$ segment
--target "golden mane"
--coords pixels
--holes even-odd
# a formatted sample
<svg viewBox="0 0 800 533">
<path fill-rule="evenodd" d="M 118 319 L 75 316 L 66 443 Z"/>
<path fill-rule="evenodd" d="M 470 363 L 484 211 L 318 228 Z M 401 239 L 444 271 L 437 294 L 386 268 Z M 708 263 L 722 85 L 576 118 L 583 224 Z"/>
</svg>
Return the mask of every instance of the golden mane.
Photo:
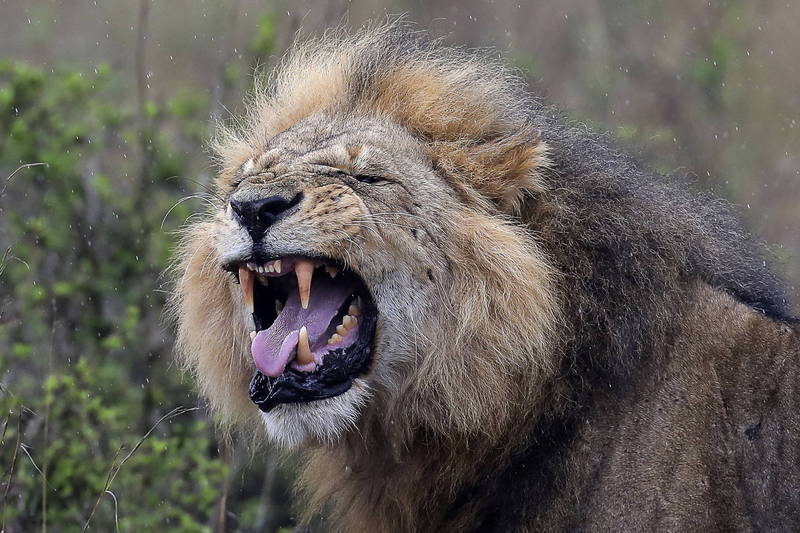
<svg viewBox="0 0 800 533">
<path fill-rule="evenodd" d="M 214 145 L 221 169 L 217 184 L 223 193 L 244 163 L 263 154 L 270 139 L 313 114 L 375 118 L 399 124 L 419 140 L 436 171 L 448 181 L 466 208 L 448 223 L 449 243 L 445 253 L 451 260 L 453 282 L 441 295 L 439 324 L 431 328 L 419 349 L 427 353 L 442 352 L 450 355 L 421 359 L 419 372 L 429 379 L 404 386 L 410 389 L 383 408 L 405 410 L 428 425 L 469 434 L 477 432 L 499 438 L 510 426 L 517 405 L 539 395 L 539 387 L 555 370 L 552 353 L 559 312 L 553 289 L 553 271 L 538 245 L 525 230 L 505 217 L 518 213 L 523 196 L 544 192 L 541 173 L 547 166 L 546 147 L 529 123 L 525 97 L 519 81 L 496 62 L 462 50 L 439 47 L 393 25 L 370 28 L 354 35 L 331 31 L 318 39 L 295 43 L 266 84 L 260 83 L 249 99 L 247 116 L 234 127 L 221 127 Z M 247 380 L 253 364 L 247 360 L 245 328 L 225 285 L 224 274 L 214 269 L 213 222 L 190 226 L 179 255 L 178 268 L 182 273 L 172 311 L 181 318 L 177 345 L 187 367 L 194 372 L 202 391 L 226 425 L 247 420 Z M 470 357 L 473 353 L 486 353 L 486 358 Z M 481 398 L 464 404 L 463 397 Z M 485 395 L 488 386 L 497 394 Z"/>
<path fill-rule="evenodd" d="M 538 174 L 547 167 L 546 146 L 529 124 L 526 97 L 519 80 L 500 64 L 464 50 L 440 47 L 400 28 L 397 23 L 365 29 L 355 35 L 331 30 L 319 38 L 295 42 L 268 80 L 258 82 L 248 104 L 246 117 L 235 127 L 220 127 L 214 146 L 221 168 L 221 184 L 223 188 L 244 162 L 263 153 L 267 141 L 310 115 L 322 113 L 377 117 L 395 121 L 422 141 L 435 166 L 441 169 L 464 198 L 476 202 L 487 199 L 498 203 L 502 209 L 516 209 L 525 190 L 539 192 L 544 188 Z"/>
</svg>

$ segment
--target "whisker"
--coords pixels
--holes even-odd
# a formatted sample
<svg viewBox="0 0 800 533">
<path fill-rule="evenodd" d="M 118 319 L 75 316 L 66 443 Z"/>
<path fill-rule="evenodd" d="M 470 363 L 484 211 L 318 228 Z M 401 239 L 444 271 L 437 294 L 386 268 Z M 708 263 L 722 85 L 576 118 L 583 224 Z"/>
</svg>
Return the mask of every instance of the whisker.
<svg viewBox="0 0 800 533">
<path fill-rule="evenodd" d="M 373 213 L 368 213 L 361 216 L 367 217 L 388 216 L 406 216 L 414 218 L 422 219 L 426 218 L 419 215 L 414 214 L 405 212 L 371 212 Z"/>
<path fill-rule="evenodd" d="M 213 209 L 218 209 L 218 205 L 213 203 L 212 201 L 202 195 L 198 194 L 192 194 L 184 197 L 177 201 L 166 213 L 162 219 L 161 225 L 161 229 L 163 230 L 166 219 L 173 210 L 179 205 L 186 201 L 193 199 L 198 199 L 203 201 L 209 206 Z"/>
<path fill-rule="evenodd" d="M 362 222 L 369 222 L 376 225 L 382 225 L 387 226 L 398 227 L 408 229 L 420 229 L 415 226 L 411 226 L 395 223 L 377 220 L 363 220 Z"/>
</svg>

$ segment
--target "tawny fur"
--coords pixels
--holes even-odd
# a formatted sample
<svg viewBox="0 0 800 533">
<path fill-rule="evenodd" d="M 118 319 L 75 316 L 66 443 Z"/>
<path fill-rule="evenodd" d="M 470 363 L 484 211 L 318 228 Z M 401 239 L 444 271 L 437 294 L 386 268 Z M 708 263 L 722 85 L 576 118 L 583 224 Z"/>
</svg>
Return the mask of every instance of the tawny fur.
<svg viewBox="0 0 800 533">
<path fill-rule="evenodd" d="M 247 117 L 218 136 L 216 146 L 221 171 L 217 183 L 221 196 L 277 194 L 284 189 L 307 193 L 296 218 L 273 236 L 277 247 L 301 242 L 354 268 L 375 292 L 382 313 L 374 362 L 351 405 L 332 400 L 312 413 L 335 413 L 328 429 L 315 419 L 303 430 L 303 409 L 280 406 L 272 423 L 297 429 L 279 439 L 304 446 L 308 462 L 300 483 L 309 516 L 330 508 L 330 527 L 344 531 L 545 530 L 591 527 L 645 528 L 695 524 L 687 502 L 667 510 L 671 522 L 647 510 L 618 517 L 626 476 L 648 471 L 647 457 L 680 462 L 675 450 L 710 450 L 705 428 L 696 428 L 673 449 L 641 456 L 633 449 L 608 480 L 590 467 L 613 443 L 614 430 L 632 437 L 624 415 L 648 419 L 646 386 L 661 391 L 653 376 L 663 376 L 686 402 L 728 391 L 715 381 L 714 359 L 737 358 L 715 346 L 694 381 L 683 372 L 701 364 L 695 346 L 712 346 L 702 329 L 736 337 L 743 354 L 759 350 L 797 361 L 799 342 L 778 281 L 764 268 L 761 247 L 752 243 L 723 203 L 653 175 L 601 138 L 563 121 L 556 112 L 525 96 L 522 83 L 495 60 L 438 45 L 390 24 L 349 35 L 337 31 L 294 46 L 270 80 L 254 92 Z M 231 239 L 242 239 L 219 204 L 207 221 L 189 227 L 180 255 L 180 278 L 172 308 L 179 319 L 178 350 L 223 424 L 251 426 L 260 413 L 247 399 L 247 384 L 254 370 L 246 340 L 248 328 L 237 287 L 219 267 Z M 338 183 L 335 174 L 315 174 L 318 165 L 351 172 L 371 157 L 390 168 L 401 163 L 397 188 L 393 194 Z M 679 401 L 659 421 L 699 415 Z M 652 434 L 642 429 L 642 451 L 656 445 L 664 425 Z M 317 141 L 340 130 L 355 130 L 331 145 Z M 743 322 L 755 324 L 760 339 L 738 329 Z M 787 395 L 780 408 L 790 413 L 798 398 Z M 692 484 L 698 471 L 688 466 L 684 476 Z M 713 425 L 719 413 L 711 408 L 705 415 Z M 605 508 L 595 500 L 607 488 Z M 644 414 L 630 415 L 625 402 Z M 795 418 L 785 427 L 797 430 Z"/>
</svg>

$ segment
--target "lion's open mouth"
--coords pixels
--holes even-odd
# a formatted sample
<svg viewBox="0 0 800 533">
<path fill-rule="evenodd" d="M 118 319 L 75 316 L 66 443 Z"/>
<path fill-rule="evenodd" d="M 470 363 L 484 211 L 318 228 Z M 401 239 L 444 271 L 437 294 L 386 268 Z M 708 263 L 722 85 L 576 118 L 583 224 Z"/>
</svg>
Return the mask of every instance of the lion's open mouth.
<svg viewBox="0 0 800 533">
<path fill-rule="evenodd" d="M 264 412 L 281 403 L 302 402 L 332 397 L 346 392 L 356 377 L 365 372 L 370 361 L 377 320 L 376 308 L 365 284 L 358 275 L 342 268 L 333 261 L 295 257 L 284 257 L 256 264 L 251 262 L 231 267 L 238 277 L 246 304 L 253 316 L 256 331 L 251 332 L 253 359 L 258 370 L 250 383 L 250 397 Z"/>
</svg>

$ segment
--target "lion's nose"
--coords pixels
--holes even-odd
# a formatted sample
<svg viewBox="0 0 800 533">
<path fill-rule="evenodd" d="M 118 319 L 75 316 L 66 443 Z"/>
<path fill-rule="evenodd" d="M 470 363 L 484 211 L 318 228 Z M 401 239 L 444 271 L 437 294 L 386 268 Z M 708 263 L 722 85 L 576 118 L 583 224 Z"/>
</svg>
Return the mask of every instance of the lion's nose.
<svg viewBox="0 0 800 533">
<path fill-rule="evenodd" d="M 254 240 L 260 239 L 268 228 L 276 222 L 289 214 L 293 207 L 297 206 L 302 198 L 302 193 L 298 193 L 293 199 L 287 199 L 281 196 L 274 196 L 252 200 L 230 200 L 231 208 L 236 218 L 248 232 Z"/>
</svg>

